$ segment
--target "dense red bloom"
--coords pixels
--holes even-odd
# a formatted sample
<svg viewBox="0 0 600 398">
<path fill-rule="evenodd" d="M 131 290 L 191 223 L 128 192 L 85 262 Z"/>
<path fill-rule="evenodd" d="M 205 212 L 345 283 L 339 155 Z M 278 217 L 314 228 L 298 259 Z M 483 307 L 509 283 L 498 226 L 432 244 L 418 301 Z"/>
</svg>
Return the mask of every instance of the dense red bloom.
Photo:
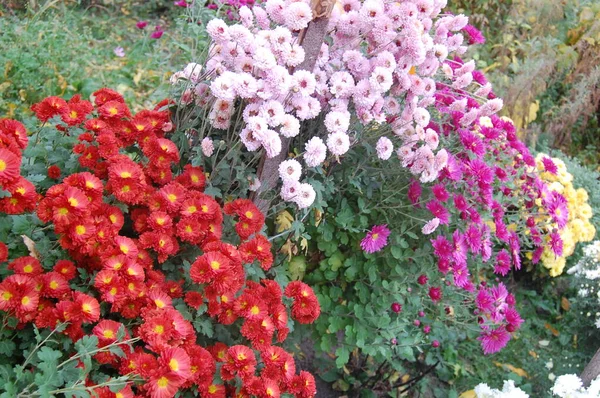
<svg viewBox="0 0 600 398">
<path fill-rule="evenodd" d="M 69 280 L 75 277 L 77 271 L 73 262 L 72 262 L 68 260 L 59 260 L 55 265 L 53 269 L 55 271 L 60 274 L 67 280 Z"/>
<path fill-rule="evenodd" d="M 7 245 L 3 242 L 0 242 L 0 263 L 1 263 L 5 262 L 8 258 L 8 249 Z"/>
<path fill-rule="evenodd" d="M 82 317 L 85 322 L 94 322 L 98 321 L 100 314 L 100 309 L 98 301 L 94 298 L 85 294 L 75 291 L 73 294 L 73 298 L 80 311 Z"/>
<path fill-rule="evenodd" d="M 226 355 L 225 362 L 221 369 L 221 376 L 223 380 L 231 380 L 237 375 L 243 379 L 254 374 L 257 362 L 253 351 L 249 347 L 241 345 L 237 345 L 229 348 Z"/>
<path fill-rule="evenodd" d="M 131 114 L 126 104 L 122 102 L 114 100 L 106 102 L 98 108 L 98 113 L 101 119 L 120 119 L 126 117 L 131 117 Z"/>
<path fill-rule="evenodd" d="M 159 363 L 163 369 L 168 369 L 170 373 L 177 376 L 183 381 L 191 376 L 191 363 L 190 358 L 184 349 L 175 347 L 172 347 L 162 351 L 159 359 Z"/>
<path fill-rule="evenodd" d="M 312 289 L 304 283 L 299 281 L 292 281 L 285 289 L 284 294 L 288 297 L 294 298 L 294 302 L 292 306 L 292 317 L 301 323 L 305 324 L 314 322 L 320 314 L 320 306 L 316 297 Z"/>
<path fill-rule="evenodd" d="M 300 371 L 299 375 L 295 376 L 290 384 L 289 391 L 294 394 L 299 398 L 310 398 L 316 396 L 316 384 L 313 375 L 305 371 Z"/>
<path fill-rule="evenodd" d="M 177 177 L 177 181 L 185 187 L 191 189 L 200 191 L 204 191 L 206 180 L 202 167 L 195 167 L 188 164 L 184 168 L 184 172 Z"/>
<path fill-rule="evenodd" d="M 42 274 L 43 270 L 39 261 L 35 258 L 30 256 L 21 257 L 14 260 L 8 264 L 8 269 L 13 270 L 17 274 L 21 274 L 25 275 L 34 276 Z"/>
<path fill-rule="evenodd" d="M 61 174 L 61 171 L 59 167 L 55 165 L 53 165 L 49 167 L 47 171 L 48 177 L 52 179 L 59 179 Z"/>
<path fill-rule="evenodd" d="M 68 110 L 68 106 L 67 102 L 63 99 L 55 96 L 51 96 L 46 98 L 42 101 L 33 105 L 31 109 L 36 115 L 39 120 L 43 122 L 47 122 L 51 118 L 57 115 L 60 115 Z"/>
<path fill-rule="evenodd" d="M 190 271 L 190 276 L 193 281 L 197 283 L 206 283 L 212 280 L 221 273 L 226 272 L 231 268 L 231 261 L 225 256 L 218 252 L 211 251 L 203 254 L 192 264 Z"/>
<path fill-rule="evenodd" d="M 119 329 L 125 327 L 122 323 L 111 320 L 102 320 L 93 328 L 92 333 L 98 337 L 100 346 L 102 347 L 110 344 L 117 341 Z"/>
<path fill-rule="evenodd" d="M 9 311 L 13 309 L 18 305 L 19 299 L 19 288 L 17 283 L 11 282 L 8 278 L 1 282 L 0 283 L 0 310 Z"/>
<path fill-rule="evenodd" d="M 271 244 L 265 236 L 261 235 L 256 235 L 254 238 L 241 244 L 239 249 L 243 259 L 245 262 L 250 263 L 257 259 L 260 262 L 261 266 L 264 270 L 269 270 L 273 263 L 273 256 L 271 252 Z"/>
<path fill-rule="evenodd" d="M 171 372 L 166 374 L 152 376 L 144 388 L 148 389 L 151 398 L 173 398 L 177 392 L 182 382 L 181 378 Z"/>
<path fill-rule="evenodd" d="M 0 119 L 0 133 L 3 133 L 12 138 L 13 140 L 21 150 L 27 148 L 28 141 L 27 132 L 25 126 L 21 123 L 15 120 L 9 119 Z"/>
<path fill-rule="evenodd" d="M 431 287 L 429 290 L 429 296 L 434 303 L 436 303 L 440 301 L 442 297 L 442 291 L 440 287 Z"/>
<path fill-rule="evenodd" d="M 71 290 L 67 280 L 58 272 L 48 272 L 42 276 L 43 287 L 41 292 L 42 296 L 55 298 L 58 299 L 64 298 Z"/>
<path fill-rule="evenodd" d="M 125 103 L 124 99 L 121 94 L 113 90 L 107 88 L 103 88 L 93 93 L 95 105 L 99 107 L 110 101 L 115 101 Z"/>
<path fill-rule="evenodd" d="M 195 309 L 198 309 L 203 303 L 203 298 L 201 294 L 197 292 L 191 291 L 190 291 L 185 294 L 185 298 L 184 300 L 186 304 Z"/>
<path fill-rule="evenodd" d="M 67 107 L 61 115 L 62 120 L 69 126 L 74 126 L 80 124 L 85 121 L 87 115 L 93 111 L 93 105 L 89 101 L 81 100 L 79 95 L 76 95 L 68 102 Z"/>
<path fill-rule="evenodd" d="M 275 346 L 271 346 L 261 352 L 261 357 L 266 367 L 262 370 L 262 375 L 271 379 L 279 380 L 283 380 L 284 382 L 289 384 L 295 376 L 296 368 L 294 360 L 290 354 L 280 347 Z"/>
<path fill-rule="evenodd" d="M 12 182 L 19 176 L 21 163 L 21 159 L 12 152 L 4 148 L 0 148 L 0 187 L 5 186 Z"/>
</svg>

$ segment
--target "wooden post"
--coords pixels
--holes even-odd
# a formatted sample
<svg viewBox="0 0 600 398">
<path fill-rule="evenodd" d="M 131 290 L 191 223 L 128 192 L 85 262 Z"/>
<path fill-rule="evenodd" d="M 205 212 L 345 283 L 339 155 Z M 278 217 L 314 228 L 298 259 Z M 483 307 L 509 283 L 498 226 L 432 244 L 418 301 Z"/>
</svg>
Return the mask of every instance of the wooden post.
<svg viewBox="0 0 600 398">
<path fill-rule="evenodd" d="M 591 360 L 586 366 L 581 375 L 581 379 L 583 383 L 586 387 L 590 385 L 590 383 L 600 375 L 600 349 L 598 349 L 595 354 Z"/>
<path fill-rule="evenodd" d="M 318 17 L 312 20 L 306 29 L 299 34 L 299 41 L 305 52 L 305 60 L 299 65 L 297 69 L 302 70 L 312 71 L 319 56 L 320 51 L 327 29 L 330 13 L 335 2 L 331 0 L 319 1 L 312 0 L 313 15 Z M 280 163 L 286 159 L 291 141 L 290 138 L 282 137 L 282 143 L 281 152 L 276 156 L 272 158 L 267 158 L 265 153 L 262 157 L 258 169 L 258 178 L 261 184 L 260 188 L 251 195 L 251 199 L 264 214 L 266 214 L 273 198 L 273 194 L 269 192 L 276 186 L 279 179 L 278 170 Z M 267 192 L 270 197 L 264 197 Z"/>
</svg>

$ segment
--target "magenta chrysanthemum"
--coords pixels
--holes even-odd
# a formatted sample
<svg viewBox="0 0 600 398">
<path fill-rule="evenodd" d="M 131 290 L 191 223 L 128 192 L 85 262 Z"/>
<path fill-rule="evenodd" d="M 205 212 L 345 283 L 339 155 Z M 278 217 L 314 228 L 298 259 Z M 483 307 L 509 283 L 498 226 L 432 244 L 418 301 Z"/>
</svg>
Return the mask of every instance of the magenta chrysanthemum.
<svg viewBox="0 0 600 398">
<path fill-rule="evenodd" d="M 377 225 L 372 227 L 371 231 L 369 231 L 365 237 L 361 242 L 361 247 L 365 252 L 369 253 L 373 253 L 379 251 L 387 245 L 387 239 L 390 234 L 390 231 L 385 224 L 383 225 Z"/>
<path fill-rule="evenodd" d="M 545 170 L 550 173 L 554 175 L 556 175 L 558 171 L 558 169 L 556 165 L 552 159 L 548 157 L 543 157 L 542 160 L 543 165 Z"/>
<path fill-rule="evenodd" d="M 506 330 L 504 326 L 501 326 L 496 329 L 485 331 L 482 334 L 478 339 L 481 343 L 485 355 L 490 354 L 500 351 L 503 347 L 504 348 L 510 339 L 510 334 Z"/>
</svg>

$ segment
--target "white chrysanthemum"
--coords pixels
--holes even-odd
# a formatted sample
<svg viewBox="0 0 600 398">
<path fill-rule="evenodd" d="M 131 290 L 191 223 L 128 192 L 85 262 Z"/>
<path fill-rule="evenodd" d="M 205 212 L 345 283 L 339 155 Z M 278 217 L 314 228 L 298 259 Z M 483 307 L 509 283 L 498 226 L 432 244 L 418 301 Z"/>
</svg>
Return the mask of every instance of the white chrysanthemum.
<svg viewBox="0 0 600 398">
<path fill-rule="evenodd" d="M 281 123 L 279 129 L 282 136 L 290 138 L 298 135 L 300 130 L 300 121 L 293 116 L 289 114 L 284 114 L 281 119 Z"/>
<path fill-rule="evenodd" d="M 425 131 L 425 135 L 424 139 L 427 145 L 433 150 L 437 149 L 437 148 L 439 144 L 439 137 L 436 131 L 432 129 L 428 129 Z"/>
<path fill-rule="evenodd" d="M 350 112 L 345 112 L 334 111 L 330 112 L 326 115 L 324 123 L 326 128 L 329 133 L 346 133 L 348 130 L 350 122 Z"/>
<path fill-rule="evenodd" d="M 283 185 L 280 192 L 281 198 L 285 201 L 290 201 L 294 200 L 299 193 L 300 189 L 300 183 L 295 180 L 287 180 L 283 182 Z"/>
<path fill-rule="evenodd" d="M 430 120 L 430 115 L 428 111 L 424 108 L 416 108 L 413 113 L 413 118 L 416 123 L 420 126 L 424 128 L 425 127 L 429 124 Z"/>
<path fill-rule="evenodd" d="M 349 136 L 347 134 L 340 132 L 336 133 L 328 134 L 327 143 L 327 147 L 331 153 L 337 156 L 341 156 L 349 150 L 350 144 Z"/>
<path fill-rule="evenodd" d="M 481 383 L 475 387 L 474 390 L 475 394 L 477 398 L 496 398 L 497 396 L 494 391 L 488 385 L 484 383 Z"/>
<path fill-rule="evenodd" d="M 265 149 L 268 158 L 272 158 L 276 156 L 281 152 L 282 146 L 281 138 L 279 136 L 275 131 L 271 130 L 267 130 L 266 133 L 261 141 L 261 143 Z"/>
<path fill-rule="evenodd" d="M 318 137 L 313 137 L 306 143 L 304 157 L 305 162 L 308 167 L 315 167 L 323 163 L 326 157 L 327 148 L 322 139 Z"/>
<path fill-rule="evenodd" d="M 292 30 L 300 30 L 306 28 L 308 24 L 313 18 L 311 7 L 307 3 L 301 2 L 294 2 L 286 6 L 283 13 L 284 17 L 284 22 L 285 26 Z"/>
<path fill-rule="evenodd" d="M 279 173 L 280 177 L 283 181 L 292 180 L 297 181 L 301 178 L 302 169 L 301 165 L 297 160 L 293 159 L 289 159 L 282 162 L 279 166 Z"/>
<path fill-rule="evenodd" d="M 228 101 L 233 101 L 236 97 L 236 93 L 235 88 L 237 84 L 237 74 L 229 71 L 225 71 L 222 75 L 218 77 L 212 82 L 210 86 L 211 92 L 215 97 Z"/>
<path fill-rule="evenodd" d="M 386 137 L 380 137 L 376 145 L 376 149 L 378 158 L 382 160 L 388 160 L 393 152 L 393 144 L 391 140 Z"/>
<path fill-rule="evenodd" d="M 216 42 L 221 42 L 229 40 L 228 26 L 223 20 L 215 18 L 207 23 L 206 30 L 210 37 Z"/>
<path fill-rule="evenodd" d="M 316 193 L 314 189 L 311 184 L 305 183 L 300 184 L 298 195 L 294 198 L 294 202 L 297 204 L 300 209 L 308 208 L 312 205 L 316 197 Z"/>
<path fill-rule="evenodd" d="M 261 142 L 256 138 L 251 129 L 247 128 L 242 129 L 240 133 L 240 138 L 242 142 L 248 151 L 256 151 L 261 146 Z"/>
<path fill-rule="evenodd" d="M 268 48 L 260 47 L 255 50 L 253 60 L 254 58 L 254 66 L 260 69 L 267 70 L 274 68 L 277 64 L 276 58 L 272 52 Z"/>
<path fill-rule="evenodd" d="M 440 219 L 436 217 L 435 217 L 424 225 L 422 229 L 422 233 L 425 235 L 428 235 L 434 232 L 438 227 L 440 223 Z"/>
<path fill-rule="evenodd" d="M 384 93 L 388 91 L 391 87 L 393 83 L 392 73 L 389 69 L 382 67 L 376 67 L 373 72 L 369 78 L 369 83 L 372 90 L 379 93 Z"/>
<path fill-rule="evenodd" d="M 260 116 L 265 119 L 269 126 L 274 127 L 279 126 L 281 123 L 285 114 L 283 106 L 280 101 L 271 100 L 264 103 L 263 104 L 260 109 Z"/>
<path fill-rule="evenodd" d="M 183 72 L 183 76 L 191 81 L 195 83 L 197 83 L 200 77 L 202 70 L 202 65 L 195 63 L 188 63 L 188 65 L 184 68 Z"/>
<path fill-rule="evenodd" d="M 261 184 L 260 179 L 259 179 L 256 177 L 249 177 L 249 180 L 250 184 L 248 189 L 253 192 L 257 191 L 260 188 Z"/>
<path fill-rule="evenodd" d="M 316 86 L 316 82 L 314 74 L 308 71 L 302 70 L 297 70 L 292 76 L 292 91 L 296 92 L 305 97 L 309 96 L 314 93 Z"/>
<path fill-rule="evenodd" d="M 201 143 L 202 153 L 207 157 L 211 157 L 214 152 L 214 147 L 213 140 L 208 137 L 204 137 Z"/>
<path fill-rule="evenodd" d="M 579 391 L 583 385 L 581 379 L 577 376 L 573 374 L 565 374 L 567 375 L 562 375 L 557 378 L 554 385 L 551 390 L 554 395 L 558 395 L 560 397 L 568 397 L 569 395 Z"/>
</svg>

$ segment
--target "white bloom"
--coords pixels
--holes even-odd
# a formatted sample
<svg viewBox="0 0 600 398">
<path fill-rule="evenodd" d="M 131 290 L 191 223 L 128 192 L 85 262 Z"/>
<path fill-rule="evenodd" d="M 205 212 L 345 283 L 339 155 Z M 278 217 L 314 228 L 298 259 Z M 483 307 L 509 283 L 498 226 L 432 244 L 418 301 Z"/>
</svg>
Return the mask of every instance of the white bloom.
<svg viewBox="0 0 600 398">
<path fill-rule="evenodd" d="M 306 144 L 305 149 L 304 159 L 308 167 L 315 167 L 323 163 L 326 157 L 327 148 L 322 139 L 315 136 L 310 139 Z"/>
<path fill-rule="evenodd" d="M 349 136 L 347 134 L 340 132 L 334 133 L 328 135 L 327 142 L 327 147 L 331 153 L 337 156 L 341 156 L 349 150 L 350 144 Z"/>
<path fill-rule="evenodd" d="M 281 198 L 285 201 L 290 201 L 294 199 L 299 193 L 300 187 L 300 183 L 295 180 L 284 180 L 280 193 Z"/>
<path fill-rule="evenodd" d="M 202 65 L 195 63 L 188 63 L 188 65 L 184 68 L 183 73 L 184 77 L 195 83 L 197 83 L 199 80 L 202 70 Z"/>
<path fill-rule="evenodd" d="M 425 235 L 428 235 L 432 233 L 436 230 L 440 223 L 440 219 L 436 217 L 435 217 L 424 225 L 422 229 L 422 233 Z"/>
<path fill-rule="evenodd" d="M 380 137 L 376 145 L 376 149 L 377 153 L 379 159 L 384 160 L 388 160 L 393 152 L 393 144 L 391 140 L 386 137 Z"/>
<path fill-rule="evenodd" d="M 249 178 L 250 181 L 249 190 L 255 192 L 253 191 L 257 191 L 260 188 L 261 184 L 261 183 L 259 179 L 255 177 L 253 177 Z"/>
<path fill-rule="evenodd" d="M 305 183 L 300 184 L 298 195 L 295 197 L 294 201 L 298 206 L 301 209 L 307 208 L 311 206 L 316 198 L 316 194 L 311 184 Z"/>
<path fill-rule="evenodd" d="M 566 375 L 562 375 L 557 378 L 554 385 L 551 390 L 554 395 L 558 395 L 560 397 L 566 397 L 570 394 L 577 392 L 582 388 L 583 384 L 579 377 L 573 374 L 568 374 Z"/>
<path fill-rule="evenodd" d="M 288 114 L 284 114 L 281 119 L 280 129 L 280 133 L 282 136 L 290 138 L 298 135 L 300 130 L 300 123 L 298 119 L 293 116 Z"/>
<path fill-rule="evenodd" d="M 283 181 L 292 180 L 297 181 L 301 178 L 302 168 L 298 161 L 294 159 L 289 159 L 282 162 L 279 166 L 279 173 L 280 177 Z"/>
<path fill-rule="evenodd" d="M 346 133 L 348 130 L 350 122 L 350 112 L 342 112 L 334 111 L 328 113 L 325 118 L 325 125 L 329 133 Z"/>
<path fill-rule="evenodd" d="M 212 155 L 214 151 L 214 147 L 213 140 L 208 137 L 204 137 L 201 143 L 202 153 L 207 157 L 213 156 Z"/>
</svg>

